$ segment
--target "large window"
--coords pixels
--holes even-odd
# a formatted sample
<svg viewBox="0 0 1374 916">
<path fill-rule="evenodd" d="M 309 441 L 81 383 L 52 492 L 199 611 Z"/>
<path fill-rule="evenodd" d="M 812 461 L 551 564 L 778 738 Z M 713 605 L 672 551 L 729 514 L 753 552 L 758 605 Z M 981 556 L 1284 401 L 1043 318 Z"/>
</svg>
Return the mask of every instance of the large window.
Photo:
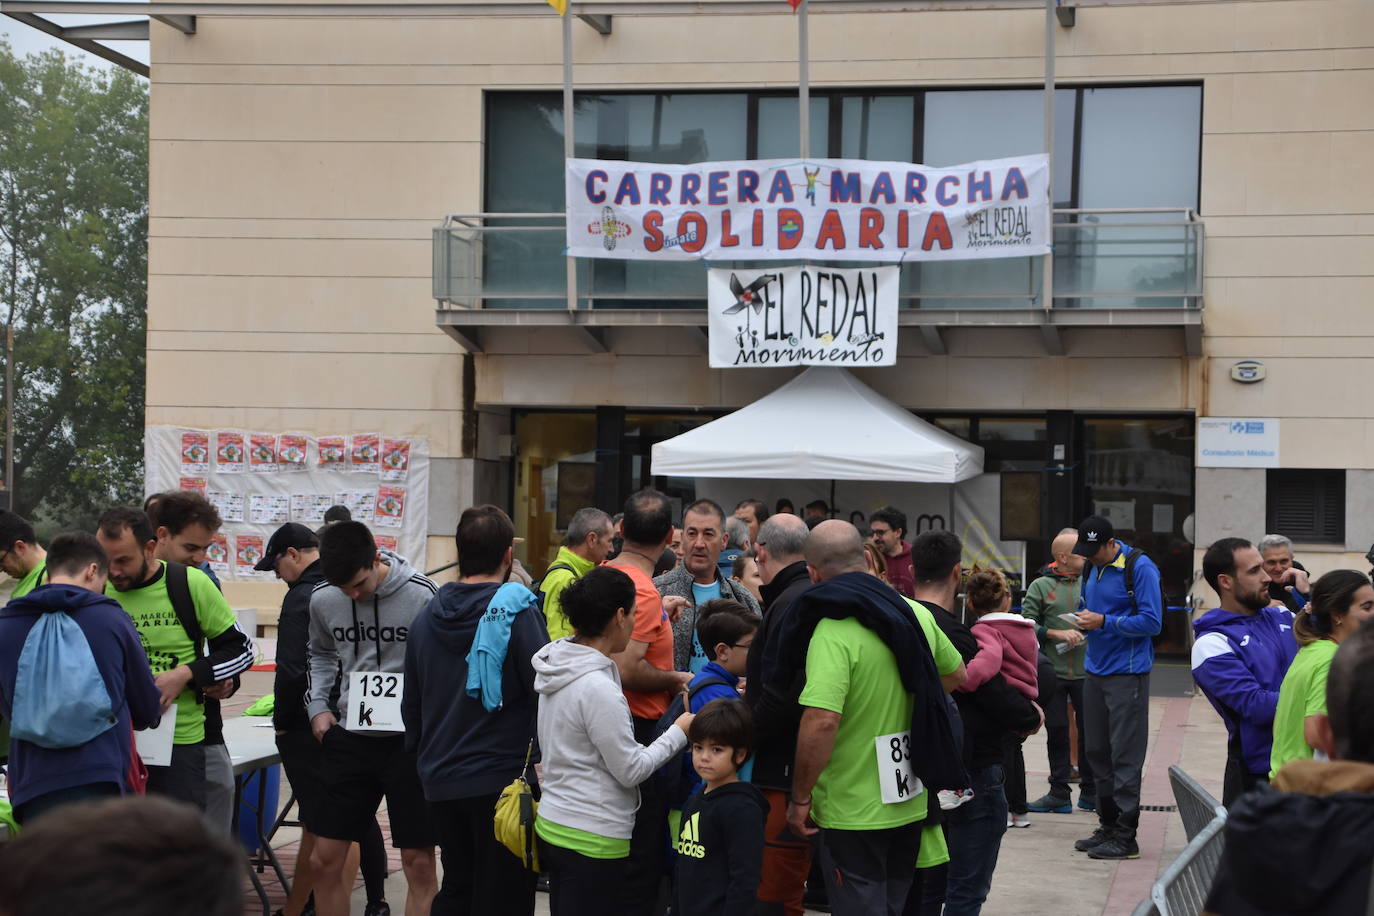
<svg viewBox="0 0 1374 916">
<path fill-rule="evenodd" d="M 1157 86 L 1058 89 L 1056 93 L 1054 196 L 1058 208 L 1197 208 L 1201 127 L 1201 86 Z M 825 91 L 812 94 L 809 150 L 814 157 L 907 161 L 941 165 L 1039 152 L 1043 147 L 1043 94 L 1035 89 Z M 575 151 L 581 157 L 675 163 L 796 156 L 799 152 L 797 99 L 783 92 L 584 93 L 576 96 Z M 1056 232 L 1056 293 L 1118 291 L 1117 297 L 1064 300 L 1056 304 L 1114 306 L 1179 304 L 1179 299 L 1150 298 L 1173 290 L 1190 271 L 1181 240 L 1163 238 L 1159 228 L 1131 228 L 1164 216 L 1091 216 L 1102 225 Z M 562 99 L 555 93 L 492 92 L 487 95 L 485 211 L 507 213 L 561 212 L 564 208 Z M 1019 258 L 904 266 L 903 294 L 921 296 L 920 307 L 1024 307 L 1039 288 L 1040 259 Z M 579 293 L 599 307 L 700 307 L 704 286 L 701 264 L 601 261 L 580 266 Z M 565 268 L 558 233 L 488 236 L 483 287 L 503 291 L 558 286 Z M 562 307 L 562 302 L 511 300 L 506 305 Z"/>
</svg>

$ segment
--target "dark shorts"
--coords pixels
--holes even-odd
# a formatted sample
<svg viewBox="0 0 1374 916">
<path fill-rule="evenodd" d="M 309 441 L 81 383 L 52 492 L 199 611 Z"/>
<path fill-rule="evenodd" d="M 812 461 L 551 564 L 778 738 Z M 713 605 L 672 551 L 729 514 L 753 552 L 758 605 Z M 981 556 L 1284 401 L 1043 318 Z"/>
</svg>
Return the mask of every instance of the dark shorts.
<svg viewBox="0 0 1374 916">
<path fill-rule="evenodd" d="M 323 748 L 309 729 L 293 729 L 275 737 L 284 770 L 297 804 L 299 819 L 305 829 L 313 833 L 315 820 L 323 802 L 324 792 L 322 778 Z"/>
<path fill-rule="evenodd" d="M 354 734 L 336 725 L 325 734 L 321 758 L 322 796 L 310 830 L 318 836 L 361 843 L 368 831 L 382 799 L 386 799 L 393 846 L 402 849 L 418 849 L 432 847 L 435 841 L 414 755 L 404 749 L 404 735 L 373 737 Z"/>
</svg>

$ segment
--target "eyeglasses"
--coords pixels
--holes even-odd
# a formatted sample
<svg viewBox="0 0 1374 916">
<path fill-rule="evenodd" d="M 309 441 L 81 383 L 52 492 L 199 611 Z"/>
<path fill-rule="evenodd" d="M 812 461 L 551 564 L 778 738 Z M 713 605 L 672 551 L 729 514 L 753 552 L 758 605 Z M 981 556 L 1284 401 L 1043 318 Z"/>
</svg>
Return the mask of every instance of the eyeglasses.
<svg viewBox="0 0 1374 916">
<path fill-rule="evenodd" d="M 750 643 L 740 644 L 739 643 L 731 644 L 729 645 L 733 648 L 737 648 L 748 649 L 752 646 L 752 639 Z"/>
<path fill-rule="evenodd" d="M 8 548 L 7 548 L 2 552 L 0 552 L 0 563 L 4 563 L 3 562 L 13 550 L 13 544 Z"/>
</svg>

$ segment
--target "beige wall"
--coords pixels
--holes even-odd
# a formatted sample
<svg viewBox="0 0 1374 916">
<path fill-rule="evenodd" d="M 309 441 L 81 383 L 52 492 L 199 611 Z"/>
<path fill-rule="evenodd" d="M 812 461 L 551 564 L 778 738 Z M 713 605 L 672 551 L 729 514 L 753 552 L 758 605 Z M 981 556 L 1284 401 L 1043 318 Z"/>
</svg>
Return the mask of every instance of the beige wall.
<svg viewBox="0 0 1374 916">
<path fill-rule="evenodd" d="M 194 37 L 153 23 L 148 422 L 332 431 L 353 427 L 429 437 L 436 458 L 472 457 L 464 440 L 462 356 L 434 324 L 428 234 L 444 213 L 480 210 L 483 91 L 557 88 L 560 79 L 559 22 L 552 15 L 535 19 L 248 19 L 201 16 Z M 952 331 L 949 356 L 928 357 L 915 331 L 904 332 L 899 369 L 868 372 L 865 380 L 910 406 L 934 409 L 1192 409 L 1201 414 L 1283 416 L 1286 465 L 1374 467 L 1374 427 L 1365 392 L 1374 350 L 1374 188 L 1363 179 L 1374 153 L 1374 7 L 1364 2 L 1284 1 L 1079 9 L 1076 27 L 1059 31 L 1058 77 L 1066 83 L 1201 79 L 1204 85 L 1201 211 L 1207 223 L 1205 360 L 1183 359 L 1176 332 L 1071 330 L 1065 357 L 1048 357 L 1032 331 Z M 769 370 L 710 372 L 699 347 L 669 331 L 612 330 L 622 356 L 590 356 L 556 333 L 492 332 L 491 355 L 476 358 L 476 401 L 496 405 L 625 403 L 646 406 L 728 406 L 746 402 L 789 375 Z M 1034 84 L 1042 75 L 1040 12 L 812 15 L 812 78 L 818 86 Z M 584 88 L 787 86 L 795 83 L 795 27 L 784 9 L 766 17 L 617 18 L 607 38 L 575 23 L 577 83 Z M 1269 379 L 1245 388 L 1225 377 L 1232 361 L 1263 359 Z"/>
</svg>

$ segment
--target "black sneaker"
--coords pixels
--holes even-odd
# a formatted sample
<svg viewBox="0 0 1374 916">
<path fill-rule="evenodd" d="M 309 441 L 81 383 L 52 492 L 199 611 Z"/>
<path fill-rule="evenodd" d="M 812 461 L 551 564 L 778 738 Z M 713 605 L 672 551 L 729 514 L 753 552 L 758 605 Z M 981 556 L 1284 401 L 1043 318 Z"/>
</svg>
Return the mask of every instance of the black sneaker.
<svg viewBox="0 0 1374 916">
<path fill-rule="evenodd" d="M 1074 848 L 1079 851 L 1089 851 L 1113 839 L 1113 832 L 1110 828 L 1103 826 L 1099 826 L 1090 837 L 1078 840 L 1074 844 Z"/>
<path fill-rule="evenodd" d="M 1047 794 L 1027 804 L 1029 812 L 1046 813 L 1069 814 L 1073 811 L 1070 798 L 1061 798 L 1051 793 Z"/>
<path fill-rule="evenodd" d="M 391 912 L 388 902 L 384 900 L 367 903 L 364 912 L 364 916 L 390 916 Z"/>
<path fill-rule="evenodd" d="M 1094 859 L 1115 860 L 1136 859 L 1140 857 L 1138 845 L 1134 837 L 1116 833 L 1104 842 L 1087 850 L 1089 857 Z"/>
</svg>

